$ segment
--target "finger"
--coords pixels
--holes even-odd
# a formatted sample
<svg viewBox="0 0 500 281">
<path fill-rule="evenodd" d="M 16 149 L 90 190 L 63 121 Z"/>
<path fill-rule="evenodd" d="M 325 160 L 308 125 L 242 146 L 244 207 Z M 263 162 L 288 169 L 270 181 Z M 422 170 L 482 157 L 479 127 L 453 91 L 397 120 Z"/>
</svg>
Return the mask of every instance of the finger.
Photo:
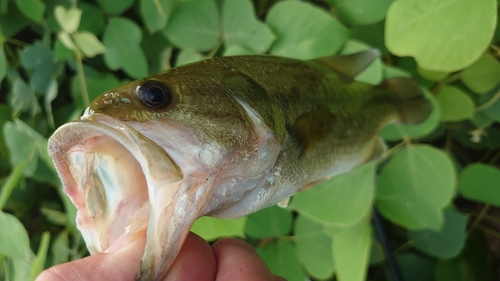
<svg viewBox="0 0 500 281">
<path fill-rule="evenodd" d="M 247 281 L 263 281 L 265 280 L 274 281 L 275 278 L 268 267 L 253 248 L 247 243 L 238 239 L 228 238 L 226 239 L 222 239 L 215 243 L 212 247 L 217 263 L 217 276 L 216 281 L 244 280 Z"/>
<path fill-rule="evenodd" d="M 193 233 L 189 233 L 176 259 L 170 268 L 165 279 L 167 281 L 190 281 L 194 280 L 201 281 L 213 281 L 215 278 L 217 268 L 215 256 L 209 244 L 199 236 Z"/>
<path fill-rule="evenodd" d="M 140 261 L 143 254 L 146 240 L 145 237 L 145 231 L 142 231 L 126 238 L 121 238 L 116 242 L 124 246 L 115 252 L 109 253 L 101 253 L 90 256 L 83 259 L 70 262 L 55 266 L 50 268 L 39 275 L 36 281 L 84 281 L 93 280 L 135 280 L 140 265 Z"/>
</svg>

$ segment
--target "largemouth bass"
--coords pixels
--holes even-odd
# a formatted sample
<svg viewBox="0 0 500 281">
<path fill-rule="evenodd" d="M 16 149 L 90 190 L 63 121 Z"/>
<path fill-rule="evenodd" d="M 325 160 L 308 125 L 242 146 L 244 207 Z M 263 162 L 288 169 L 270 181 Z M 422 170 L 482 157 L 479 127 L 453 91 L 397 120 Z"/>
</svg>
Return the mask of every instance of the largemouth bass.
<svg viewBox="0 0 500 281">
<path fill-rule="evenodd" d="M 94 100 L 79 120 L 61 126 L 49 140 L 49 150 L 67 194 L 78 209 L 77 223 L 91 254 L 102 252 L 121 239 L 147 229 L 147 240 L 137 280 L 162 280 L 179 251 L 194 221 L 201 216 L 237 218 L 277 203 L 336 174 L 347 172 L 356 166 L 378 157 L 384 150 L 384 144 L 377 135 L 379 129 L 389 122 L 420 123 L 430 114 L 431 106 L 416 83 L 408 78 L 390 78 L 377 87 L 352 80 L 380 54 L 375 49 L 347 56 L 335 56 L 306 61 L 269 56 L 248 56 L 215 58 L 171 69 L 108 91 Z"/>
</svg>

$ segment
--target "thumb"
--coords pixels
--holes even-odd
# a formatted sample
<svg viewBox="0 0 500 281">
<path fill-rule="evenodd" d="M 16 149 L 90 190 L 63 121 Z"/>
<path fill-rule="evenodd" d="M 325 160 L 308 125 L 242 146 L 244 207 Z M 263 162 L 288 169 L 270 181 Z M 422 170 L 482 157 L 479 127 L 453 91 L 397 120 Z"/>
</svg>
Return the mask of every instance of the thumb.
<svg viewBox="0 0 500 281">
<path fill-rule="evenodd" d="M 71 281 L 98 280 L 135 280 L 143 253 L 146 241 L 145 229 L 126 238 L 119 238 L 106 252 L 93 255 L 80 260 L 77 260 L 52 267 L 42 272 L 35 281 Z M 112 252 L 117 249 L 119 250 Z"/>
</svg>

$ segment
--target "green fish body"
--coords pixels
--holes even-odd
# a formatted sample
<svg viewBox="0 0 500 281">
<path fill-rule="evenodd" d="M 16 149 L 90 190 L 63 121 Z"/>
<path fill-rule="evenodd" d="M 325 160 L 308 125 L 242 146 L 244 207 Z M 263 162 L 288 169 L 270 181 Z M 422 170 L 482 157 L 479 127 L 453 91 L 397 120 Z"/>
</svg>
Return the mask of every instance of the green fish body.
<svg viewBox="0 0 500 281">
<path fill-rule="evenodd" d="M 419 123 L 430 114 L 431 106 L 416 83 L 408 78 L 388 79 L 376 87 L 352 80 L 378 56 L 378 52 L 370 50 L 348 56 L 337 56 L 307 61 L 268 56 L 221 57 L 179 67 L 118 87 L 103 94 L 93 101 L 80 120 L 69 123 L 59 128 L 49 141 L 49 150 L 67 193 L 78 208 L 78 225 L 92 254 L 102 252 L 117 241 L 147 228 L 147 241 L 138 280 L 161 280 L 176 256 L 193 222 L 199 217 L 205 215 L 223 218 L 237 218 L 275 204 L 334 175 L 345 172 L 382 154 L 385 148 L 377 133 L 382 126 L 392 122 Z"/>
</svg>

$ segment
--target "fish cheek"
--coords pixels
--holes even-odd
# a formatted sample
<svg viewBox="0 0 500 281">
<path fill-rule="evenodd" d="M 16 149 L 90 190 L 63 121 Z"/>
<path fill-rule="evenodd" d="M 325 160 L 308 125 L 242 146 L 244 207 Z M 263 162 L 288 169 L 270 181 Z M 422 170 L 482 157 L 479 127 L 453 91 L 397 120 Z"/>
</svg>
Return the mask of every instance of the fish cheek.
<svg viewBox="0 0 500 281">
<path fill-rule="evenodd" d="M 290 133 L 296 138 L 301 148 L 300 156 L 302 156 L 319 144 L 323 143 L 329 134 L 333 131 L 335 124 L 336 116 L 326 108 L 322 107 L 322 108 L 313 109 L 302 115 L 298 118 L 290 129 Z"/>
</svg>

